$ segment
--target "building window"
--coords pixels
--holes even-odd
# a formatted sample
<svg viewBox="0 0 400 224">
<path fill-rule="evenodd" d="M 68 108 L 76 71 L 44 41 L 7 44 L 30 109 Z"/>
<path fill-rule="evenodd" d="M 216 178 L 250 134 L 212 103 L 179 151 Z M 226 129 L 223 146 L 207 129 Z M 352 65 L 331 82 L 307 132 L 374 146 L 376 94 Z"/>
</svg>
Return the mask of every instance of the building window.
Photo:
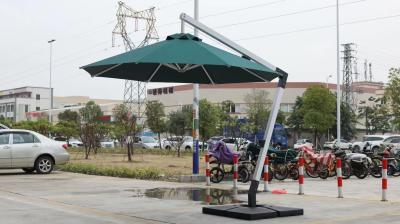
<svg viewBox="0 0 400 224">
<path fill-rule="evenodd" d="M 169 94 L 173 94 L 174 90 L 173 92 L 173 87 L 169 87 L 168 90 Z"/>
<path fill-rule="evenodd" d="M 36 107 L 36 111 L 40 111 L 40 107 Z"/>
<path fill-rule="evenodd" d="M 157 89 L 157 94 L 160 95 L 162 94 L 162 89 L 160 88 L 161 89 Z"/>
<path fill-rule="evenodd" d="M 36 94 L 36 100 L 40 100 L 40 94 Z"/>
<path fill-rule="evenodd" d="M 167 94 L 168 92 L 168 88 L 163 88 L 163 94 Z"/>
<path fill-rule="evenodd" d="M 11 112 L 11 105 L 8 105 L 6 106 L 7 110 L 6 108 L 7 111 L 5 112 Z"/>
<path fill-rule="evenodd" d="M 149 89 L 148 91 L 147 89 L 147 94 L 150 95 L 152 95 L 153 91 L 154 90 Z"/>
<path fill-rule="evenodd" d="M 25 105 L 25 113 L 29 111 L 29 106 L 27 105 Z"/>
<path fill-rule="evenodd" d="M 153 95 L 157 95 L 157 90 L 155 89 L 151 90 L 153 91 Z"/>
<path fill-rule="evenodd" d="M 12 105 L 14 104 L 10 105 L 10 112 L 14 112 L 14 105 Z"/>
</svg>

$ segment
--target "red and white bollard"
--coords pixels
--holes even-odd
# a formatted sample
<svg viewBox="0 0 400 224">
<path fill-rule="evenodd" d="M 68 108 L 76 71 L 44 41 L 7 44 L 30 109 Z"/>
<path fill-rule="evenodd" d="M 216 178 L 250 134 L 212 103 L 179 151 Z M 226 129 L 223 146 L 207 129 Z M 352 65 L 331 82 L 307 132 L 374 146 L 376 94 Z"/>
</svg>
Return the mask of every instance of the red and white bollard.
<svg viewBox="0 0 400 224">
<path fill-rule="evenodd" d="M 299 184 L 299 193 L 297 194 L 302 195 L 304 194 L 303 184 L 304 186 L 304 158 L 302 157 L 300 157 L 298 161 L 299 171 L 299 176 L 298 180 Z"/>
<path fill-rule="evenodd" d="M 211 185 L 210 178 L 210 168 L 209 159 L 209 155 L 207 154 L 205 155 L 206 169 L 206 186 L 210 186 Z"/>
<path fill-rule="evenodd" d="M 268 187 L 269 175 L 269 160 L 268 156 L 266 156 L 264 162 L 264 171 L 263 175 L 264 185 L 264 192 L 268 192 L 269 191 Z"/>
<path fill-rule="evenodd" d="M 383 158 L 382 163 L 382 200 L 380 201 L 387 201 L 387 193 L 386 195 L 388 185 L 387 176 L 388 164 L 388 160 L 385 158 Z"/>
<path fill-rule="evenodd" d="M 235 154 L 233 156 L 233 164 L 234 162 L 233 167 L 233 188 L 237 188 L 238 171 L 238 156 L 239 155 Z"/>
<path fill-rule="evenodd" d="M 338 192 L 338 198 L 343 198 L 343 193 L 342 188 L 343 184 L 342 173 L 342 162 L 341 158 L 337 158 L 336 161 L 336 170 L 337 176 Z"/>
</svg>

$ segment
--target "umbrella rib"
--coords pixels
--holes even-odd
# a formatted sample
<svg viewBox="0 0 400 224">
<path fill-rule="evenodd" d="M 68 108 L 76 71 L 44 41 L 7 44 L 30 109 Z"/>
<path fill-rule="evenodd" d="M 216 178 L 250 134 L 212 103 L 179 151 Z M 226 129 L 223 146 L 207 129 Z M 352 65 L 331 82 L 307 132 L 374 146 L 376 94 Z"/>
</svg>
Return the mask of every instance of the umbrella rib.
<svg viewBox="0 0 400 224">
<path fill-rule="evenodd" d="M 124 63 L 119 63 L 121 64 L 117 64 L 100 72 L 93 75 L 92 76 L 92 77 L 96 77 L 100 75 L 113 69 L 123 64 Z"/>
<path fill-rule="evenodd" d="M 159 68 L 163 65 L 160 63 L 150 77 L 147 81 L 148 82 L 150 82 L 154 76 L 157 72 L 158 72 Z"/>
<path fill-rule="evenodd" d="M 214 82 L 207 71 L 203 65 L 201 65 L 202 68 L 205 73 L 213 85 L 216 84 Z"/>
<path fill-rule="evenodd" d="M 257 74 L 246 68 L 241 67 L 243 68 L 242 69 L 254 76 L 266 82 L 270 82 Z"/>
</svg>

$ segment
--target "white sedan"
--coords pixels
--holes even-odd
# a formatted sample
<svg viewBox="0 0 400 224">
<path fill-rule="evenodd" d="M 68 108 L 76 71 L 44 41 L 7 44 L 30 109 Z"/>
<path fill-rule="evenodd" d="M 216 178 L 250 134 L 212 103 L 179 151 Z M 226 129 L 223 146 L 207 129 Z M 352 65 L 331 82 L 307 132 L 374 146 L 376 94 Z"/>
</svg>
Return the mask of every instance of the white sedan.
<svg viewBox="0 0 400 224">
<path fill-rule="evenodd" d="M 51 172 L 56 164 L 61 165 L 69 161 L 70 154 L 66 150 L 69 146 L 63 142 L 58 142 L 40 134 L 29 130 L 9 129 L 2 129 L 0 132 L 0 169 L 9 169 L 22 168 L 25 172 L 30 173 L 35 172 L 43 174 L 47 174 Z"/>
<path fill-rule="evenodd" d="M 312 142 L 308 139 L 299 139 L 299 141 L 298 139 L 294 145 L 294 149 L 296 149 L 294 150 L 299 149 L 304 146 L 311 148 L 313 148 L 313 143 L 310 143 Z"/>
</svg>

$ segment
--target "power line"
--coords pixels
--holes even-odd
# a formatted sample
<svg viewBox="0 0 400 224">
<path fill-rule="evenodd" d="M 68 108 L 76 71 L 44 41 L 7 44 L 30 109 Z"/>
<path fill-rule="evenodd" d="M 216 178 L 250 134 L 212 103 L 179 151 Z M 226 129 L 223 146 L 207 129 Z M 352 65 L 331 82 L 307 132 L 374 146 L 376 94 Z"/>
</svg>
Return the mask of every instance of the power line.
<svg viewBox="0 0 400 224">
<path fill-rule="evenodd" d="M 325 26 L 321 26 L 306 28 L 289 31 L 273 33 L 266 34 L 238 39 L 234 40 L 236 41 L 240 41 L 258 39 L 266 37 L 277 36 L 278 36 L 295 33 L 310 31 L 325 29 L 332 28 L 336 27 L 336 25 L 323 25 Z M 350 25 L 354 24 L 370 22 L 375 21 L 388 19 L 400 17 L 400 13 L 395 15 L 379 17 L 376 17 L 368 19 L 357 20 L 349 22 L 341 23 L 340 26 Z"/>
<path fill-rule="evenodd" d="M 284 17 L 289 16 L 303 14 L 318 11 L 322 10 L 336 7 L 336 4 L 331 4 L 333 5 L 329 5 L 321 7 L 313 8 L 286 13 L 278 15 L 265 17 L 256 19 L 253 19 L 236 23 L 233 23 L 219 26 L 213 27 L 216 28 L 222 28 L 235 26 L 240 25 L 257 22 L 269 20 Z M 368 1 L 366 0 L 356 0 L 358 1 L 354 1 L 340 4 L 340 6 L 350 5 L 358 3 Z"/>
<path fill-rule="evenodd" d="M 206 15 L 199 18 L 202 19 L 212 17 L 223 15 L 235 12 L 242 11 L 250 9 L 257 8 L 265 6 L 267 6 L 279 3 L 286 1 L 287 0 L 276 0 L 278 1 L 274 1 L 261 4 L 253 5 L 254 6 L 243 7 L 235 9 L 224 11 L 212 14 Z"/>
</svg>

